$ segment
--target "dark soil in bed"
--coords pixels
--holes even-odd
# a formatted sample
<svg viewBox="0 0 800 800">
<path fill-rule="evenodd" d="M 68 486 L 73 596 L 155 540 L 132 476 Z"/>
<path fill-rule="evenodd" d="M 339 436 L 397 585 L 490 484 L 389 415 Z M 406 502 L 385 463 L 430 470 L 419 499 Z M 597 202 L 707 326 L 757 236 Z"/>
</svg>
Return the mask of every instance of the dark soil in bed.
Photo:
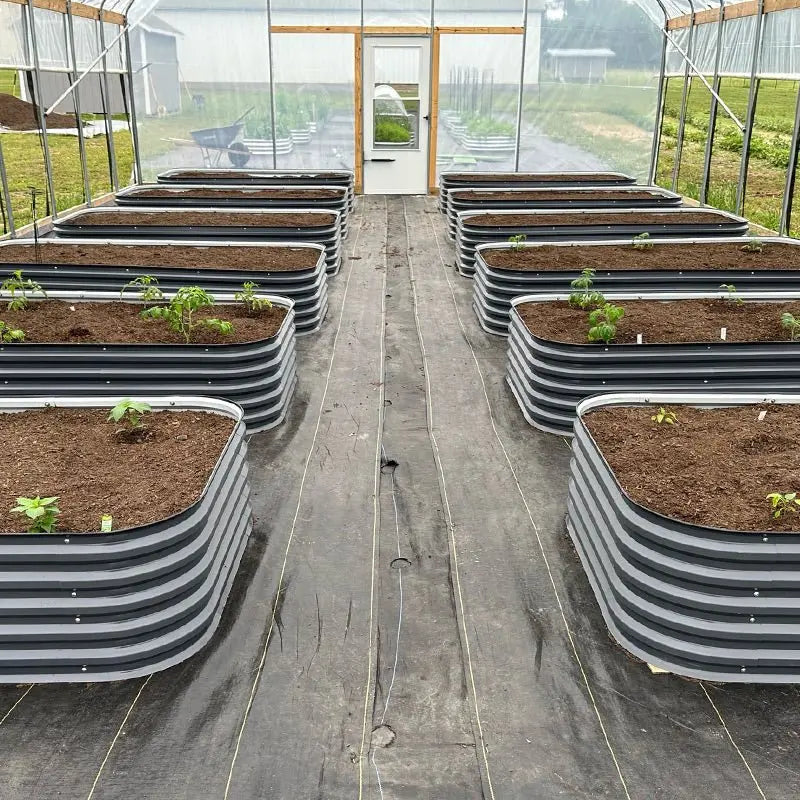
<svg viewBox="0 0 800 800">
<path fill-rule="evenodd" d="M 126 193 L 126 196 L 161 198 L 180 196 L 194 198 L 210 199 L 219 198 L 247 198 L 281 200 L 315 200 L 344 198 L 347 190 L 341 189 L 305 189 L 299 188 L 293 189 L 273 188 L 233 189 L 224 187 L 214 188 L 205 187 L 199 188 L 172 189 L 166 188 L 140 189 Z"/>
<path fill-rule="evenodd" d="M 611 225 L 624 225 L 640 227 L 644 230 L 647 226 L 725 223 L 731 224 L 732 220 L 727 216 L 712 211 L 696 212 L 684 212 L 676 210 L 653 213 L 644 211 L 633 214 L 610 211 L 590 214 L 567 212 L 542 214 L 541 211 L 515 214 L 478 214 L 465 220 L 466 224 L 473 226 L 522 227 Z"/>
<path fill-rule="evenodd" d="M 488 183 L 495 182 L 530 182 L 535 181 L 543 183 L 571 181 L 577 183 L 591 183 L 599 181 L 620 180 L 619 176 L 606 173 L 578 174 L 569 173 L 465 173 L 447 175 L 447 180 L 462 182 Z"/>
<path fill-rule="evenodd" d="M 652 407 L 610 408 L 587 412 L 582 418 L 622 487 L 634 501 L 656 512 L 694 524 L 745 531 L 800 531 L 800 513 L 787 513 L 777 520 L 773 519 L 766 496 L 773 492 L 800 492 L 800 405 L 769 405 L 722 409 L 698 409 L 687 406 L 669 406 L 677 416 L 676 424 L 657 424 L 650 419 L 657 409 Z M 766 409 L 765 420 L 758 422 L 759 412 Z"/>
<path fill-rule="evenodd" d="M 725 299 L 697 299 L 672 301 L 609 301 L 624 308 L 625 315 L 617 324 L 616 344 L 635 344 L 639 333 L 643 334 L 643 342 L 648 344 L 663 343 L 721 342 L 719 329 L 727 327 L 727 342 L 757 342 L 790 341 L 789 331 L 781 326 L 781 314 L 787 311 L 800 318 L 800 301 L 774 302 L 747 302 L 741 305 Z M 574 308 L 564 301 L 537 303 L 525 303 L 516 308 L 529 330 L 540 339 L 572 344 L 587 344 L 588 322 L 589 311 Z"/>
<path fill-rule="evenodd" d="M 0 125 L 11 130 L 23 131 L 39 129 L 39 123 L 37 107 L 12 95 L 0 93 Z M 45 116 L 45 123 L 48 128 L 76 128 L 76 121 L 73 115 L 54 113 Z"/>
<path fill-rule="evenodd" d="M 763 270 L 774 269 L 787 270 L 800 268 L 800 247 L 777 243 L 765 243 L 761 252 L 753 252 L 743 249 L 743 245 L 738 243 L 666 244 L 655 242 L 651 249 L 637 249 L 631 244 L 608 246 L 540 246 L 521 249 L 485 250 L 481 254 L 491 268 L 521 271 L 580 271 L 587 267 L 597 270 L 668 270 L 672 271 L 721 270 Z"/>
<path fill-rule="evenodd" d="M 144 416 L 145 433 L 134 441 L 119 432 L 120 424 L 107 421 L 108 410 L 52 408 L 0 415 L 0 449 L 4 457 L 4 468 L 0 477 L 0 533 L 26 532 L 27 526 L 24 515 L 9 513 L 18 497 L 57 496 L 60 513 L 57 525 L 58 532 L 98 532 L 102 515 L 112 515 L 114 530 L 152 523 L 169 517 L 189 507 L 199 498 L 234 427 L 233 419 L 216 414 L 190 411 L 176 412 L 153 412 Z"/>
<path fill-rule="evenodd" d="M 206 247 L 199 245 L 137 245 L 74 243 L 66 243 L 48 239 L 37 247 L 32 244 L 13 244 L 0 247 L 0 264 L 75 264 L 89 266 L 126 266 L 275 271 L 297 271 L 314 268 L 321 252 L 311 248 L 295 247 L 255 247 L 234 245 L 221 247 Z"/>
<path fill-rule="evenodd" d="M 3 308 L 0 312 L 0 319 L 13 328 L 25 331 L 25 343 L 5 345 L 24 348 L 26 343 L 151 344 L 185 344 L 182 334 L 171 330 L 164 320 L 143 319 L 139 312 L 145 307 L 140 304 L 120 302 L 89 302 L 49 300 L 33 302 L 28 310 L 11 312 Z M 194 329 L 192 344 L 230 344 L 252 342 L 269 338 L 277 333 L 287 313 L 286 308 L 275 306 L 251 316 L 241 304 L 217 304 L 196 313 L 195 320 L 203 318 L 216 318 L 231 322 L 234 330 L 231 335 L 223 335 L 201 328 Z"/>
<path fill-rule="evenodd" d="M 526 202 L 524 201 L 571 201 L 578 205 L 584 202 L 603 200 L 619 200 L 621 207 L 625 201 L 640 200 L 651 200 L 656 197 L 665 197 L 660 192 L 642 190 L 616 191 L 607 189 L 575 190 L 530 189 L 526 191 L 501 191 L 493 192 L 480 190 L 474 191 L 454 190 L 450 196 L 460 200 Z"/>
<path fill-rule="evenodd" d="M 313 176 L 322 175 L 327 179 L 331 177 L 340 177 L 344 180 L 350 180 L 353 176 L 343 172 L 322 170 L 318 172 L 314 171 L 295 171 L 289 170 L 285 172 L 281 171 L 237 170 L 214 170 L 210 172 L 205 170 L 181 170 L 170 175 L 171 179 L 185 178 L 190 179 L 199 179 L 208 178 L 211 182 L 216 178 L 235 178 L 239 177 L 247 179 L 259 178 L 276 179 L 286 176 Z M 286 183 L 292 183 L 288 179 Z"/>
<path fill-rule="evenodd" d="M 326 227 L 334 224 L 336 218 L 333 214 L 261 213 L 257 214 L 246 211 L 235 212 L 166 210 L 152 211 L 130 210 L 122 208 L 107 212 L 78 214 L 63 224 L 68 225 L 95 226 L 166 226 L 181 227 L 185 226 L 214 227 L 228 226 L 232 227 L 275 228 L 313 228 Z"/>
</svg>

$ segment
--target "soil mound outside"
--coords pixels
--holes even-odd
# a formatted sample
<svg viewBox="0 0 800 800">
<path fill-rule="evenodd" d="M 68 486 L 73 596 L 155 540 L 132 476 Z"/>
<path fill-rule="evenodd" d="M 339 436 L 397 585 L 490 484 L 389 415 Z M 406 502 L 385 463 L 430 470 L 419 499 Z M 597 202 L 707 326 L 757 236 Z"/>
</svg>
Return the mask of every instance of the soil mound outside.
<svg viewBox="0 0 800 800">
<path fill-rule="evenodd" d="M 0 93 L 0 126 L 13 130 L 20 131 L 39 129 L 37 107 L 12 95 Z M 46 123 L 48 128 L 76 128 L 76 121 L 74 115 L 54 113 L 46 116 Z"/>
</svg>

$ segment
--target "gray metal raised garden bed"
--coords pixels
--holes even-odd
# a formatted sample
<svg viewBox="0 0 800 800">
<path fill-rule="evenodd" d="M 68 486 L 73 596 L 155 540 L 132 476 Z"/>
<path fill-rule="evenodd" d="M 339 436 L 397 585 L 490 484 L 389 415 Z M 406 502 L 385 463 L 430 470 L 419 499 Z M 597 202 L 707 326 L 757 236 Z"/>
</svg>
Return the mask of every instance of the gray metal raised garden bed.
<svg viewBox="0 0 800 800">
<path fill-rule="evenodd" d="M 502 189 L 512 187 L 556 187 L 632 185 L 636 182 L 635 178 L 621 173 L 609 172 L 536 172 L 530 173 L 518 172 L 476 172 L 448 171 L 440 174 L 439 183 L 439 209 L 446 214 L 448 194 L 450 190 L 460 188 Z"/>
<path fill-rule="evenodd" d="M 651 664 L 688 677 L 716 681 L 771 683 L 797 683 L 800 678 L 800 534 L 728 530 L 691 524 L 655 513 L 634 502 L 623 490 L 581 418 L 592 409 L 614 406 L 737 406 L 766 403 L 800 403 L 798 394 L 656 394 L 604 395 L 581 403 L 573 437 L 567 517 L 567 526 L 611 634 L 627 651 Z"/>
<path fill-rule="evenodd" d="M 208 183 L 219 184 L 291 185 L 295 186 L 308 185 L 341 186 L 347 187 L 350 206 L 349 211 L 353 211 L 355 180 L 354 172 L 349 170 L 298 170 L 199 169 L 172 169 L 159 174 L 157 178 L 157 183 L 204 184 Z"/>
<path fill-rule="evenodd" d="M 683 200 L 679 194 L 654 186 L 615 186 L 603 187 L 587 186 L 563 188 L 544 187 L 519 187 L 515 186 L 497 190 L 476 187 L 449 191 L 447 201 L 448 233 L 452 241 L 455 237 L 458 213 L 464 211 L 478 211 L 556 209 L 560 210 L 579 209 L 618 209 L 643 208 L 679 207 Z"/>
<path fill-rule="evenodd" d="M 790 392 L 800 387 L 800 341 L 760 342 L 714 342 L 659 344 L 579 344 L 556 342 L 533 336 L 516 310 L 519 305 L 567 299 L 565 294 L 525 296 L 513 301 L 509 334 L 506 379 L 527 421 L 540 430 L 566 436 L 571 435 L 578 404 L 591 396 L 612 392 L 701 391 L 720 394 L 751 391 Z M 726 293 L 699 293 L 607 294 L 606 299 L 623 304 L 625 300 L 671 300 L 726 297 Z M 741 300 L 784 301 L 800 298 L 800 293 L 740 293 Z"/>
<path fill-rule="evenodd" d="M 319 245 L 301 245 L 289 243 L 243 243 L 252 253 L 252 268 L 245 269 L 176 267 L 170 264 L 177 250 L 184 248 L 201 248 L 208 253 L 209 261 L 213 266 L 213 254 L 238 245 L 220 242 L 175 240 L 115 239 L 99 240 L 43 239 L 37 244 L 31 240 L 16 240 L 0 242 L 0 282 L 14 270 L 22 269 L 25 277 L 40 283 L 47 290 L 86 290 L 119 292 L 125 284 L 139 276 L 148 275 L 158 278 L 159 286 L 163 291 L 174 291 L 184 286 L 199 286 L 211 292 L 236 293 L 247 280 L 258 284 L 259 291 L 289 299 L 294 303 L 296 335 L 311 334 L 320 328 L 328 309 L 328 292 L 324 248 Z M 297 270 L 271 270 L 259 265 L 259 258 L 269 251 L 299 248 L 307 249 L 316 254 L 316 263 L 313 268 Z M 85 256 L 94 247 L 107 245 L 119 249 L 119 256 L 96 263 L 68 263 L 48 256 L 48 249 L 69 247 Z M 157 248 L 164 256 L 146 265 L 130 266 L 125 261 L 136 261 L 135 249 L 144 246 Z M 23 247 L 31 254 L 25 261 L 4 259 L 4 251 L 17 251 Z"/>
<path fill-rule="evenodd" d="M 312 185 L 304 186 L 276 185 L 272 186 L 195 184 L 156 184 L 130 186 L 116 193 L 115 202 L 119 206 L 181 208 L 244 208 L 320 210 L 336 211 L 340 214 L 342 237 L 346 236 L 349 207 L 347 187 Z"/>
<path fill-rule="evenodd" d="M 507 336 L 512 300 L 523 295 L 552 294 L 568 291 L 571 281 L 579 276 L 583 268 L 596 268 L 593 287 L 602 292 L 646 292 L 650 291 L 687 292 L 716 291 L 723 283 L 735 285 L 741 291 L 800 291 L 800 240 L 779 237 L 719 238 L 655 239 L 652 251 L 663 259 L 663 269 L 629 269 L 605 268 L 612 258 L 603 254 L 610 247 L 632 247 L 631 240 L 527 243 L 519 252 L 551 252 L 561 260 L 581 251 L 580 259 L 576 254 L 574 268 L 533 270 L 496 268 L 487 264 L 485 255 L 493 251 L 511 250 L 509 242 L 481 245 L 476 250 L 473 303 L 479 322 L 486 332 L 498 335 Z M 765 249 L 776 244 L 792 248 L 796 254 L 786 260 L 786 269 L 676 269 L 673 253 L 676 245 L 690 246 L 698 259 L 702 259 L 706 247 L 720 244 L 745 245 L 750 241 L 759 241 Z M 598 255 L 596 259 L 582 250 L 586 247 Z"/>
<path fill-rule="evenodd" d="M 284 421 L 296 384 L 296 361 L 293 304 L 288 299 L 260 294 L 288 311 L 278 332 L 270 338 L 246 343 L 218 344 L 117 344 L 72 343 L 58 344 L 26 342 L 0 345 L 0 370 L 4 378 L 0 385 L 0 398 L 37 396 L 45 393 L 79 397 L 189 394 L 217 397 L 242 406 L 248 433 L 263 431 Z M 85 292 L 49 292 L 50 299 L 74 301 L 119 301 L 119 293 Z M 217 295 L 218 303 L 234 303 L 232 296 Z"/>
<path fill-rule="evenodd" d="M 248 241 L 321 244 L 326 250 L 326 269 L 329 276 L 337 274 L 341 266 L 341 245 L 340 218 L 338 212 L 291 209 L 240 209 L 194 208 L 185 210 L 164 208 L 109 207 L 81 210 L 60 218 L 54 223 L 53 230 L 57 237 L 84 237 L 101 238 L 118 237 L 157 239 L 203 239 L 211 241 L 226 241 L 240 244 Z M 302 226 L 287 224 L 283 215 L 306 218 L 309 223 Z M 193 224 L 186 224 L 184 215 L 192 214 Z"/>
<path fill-rule="evenodd" d="M 224 401 L 192 396 L 143 397 L 155 410 L 193 410 L 224 415 L 238 421 L 200 498 L 186 510 L 160 521 L 110 533 L 3 534 L 0 538 L 0 683 L 85 682 L 120 680 L 150 674 L 186 660 L 206 645 L 216 630 L 252 528 L 247 471 L 247 450 L 241 409 Z M 69 407 L 109 408 L 110 398 L 40 397 L 34 398 L 7 398 L 0 401 L 0 414 L 53 405 Z"/>
<path fill-rule="evenodd" d="M 618 240 L 647 233 L 651 238 L 669 238 L 699 236 L 709 237 L 745 235 L 750 225 L 746 219 L 716 209 L 680 208 L 620 209 L 609 210 L 591 209 L 559 210 L 545 209 L 532 212 L 518 211 L 462 212 L 457 215 L 456 250 L 456 266 L 463 276 L 472 277 L 475 271 L 475 250 L 478 245 L 508 241 L 511 236 L 524 236 L 527 240 L 580 242 L 595 240 Z M 490 214 L 494 220 L 505 220 L 500 223 L 486 221 L 484 217 Z M 653 217 L 659 221 L 641 221 L 642 216 Z M 572 221 L 576 217 L 580 218 L 580 224 Z"/>
</svg>

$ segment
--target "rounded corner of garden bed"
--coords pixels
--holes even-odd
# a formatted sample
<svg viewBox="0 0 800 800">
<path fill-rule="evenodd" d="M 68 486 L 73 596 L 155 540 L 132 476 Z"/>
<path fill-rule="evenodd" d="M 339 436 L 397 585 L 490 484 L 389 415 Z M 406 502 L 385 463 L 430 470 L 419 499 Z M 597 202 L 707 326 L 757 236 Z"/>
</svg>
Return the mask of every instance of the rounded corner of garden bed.
<svg viewBox="0 0 800 800">
<path fill-rule="evenodd" d="M 0 654 L 0 683 L 113 681 L 151 674 L 184 661 L 206 646 L 217 628 L 252 528 L 247 465 L 247 442 L 242 410 L 228 401 L 184 395 L 154 396 L 140 393 L 131 397 L 6 397 L 0 401 L 0 435 L 18 439 L 18 426 L 36 425 L 39 436 L 71 443 L 60 454 L 33 467 L 25 460 L 5 481 L 8 490 L 25 491 L 22 487 L 41 486 L 52 517 L 44 527 L 38 516 L 28 528 L 12 522 L 13 532 L 0 533 L 0 629 L 4 641 Z M 109 410 L 121 401 L 136 406 L 138 418 L 108 419 Z M 139 474 L 135 487 L 129 476 L 143 467 L 142 458 L 159 467 Z"/>
</svg>

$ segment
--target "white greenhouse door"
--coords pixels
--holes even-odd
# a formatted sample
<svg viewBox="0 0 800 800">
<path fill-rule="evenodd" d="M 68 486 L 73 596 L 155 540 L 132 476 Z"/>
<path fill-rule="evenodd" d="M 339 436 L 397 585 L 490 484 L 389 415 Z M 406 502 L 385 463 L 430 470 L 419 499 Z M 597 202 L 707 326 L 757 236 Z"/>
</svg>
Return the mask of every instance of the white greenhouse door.
<svg viewBox="0 0 800 800">
<path fill-rule="evenodd" d="M 430 102 L 430 40 L 422 37 L 367 37 L 364 41 L 363 87 L 364 95 L 363 123 L 364 129 L 364 194 L 425 194 L 427 190 L 428 147 Z"/>
</svg>

